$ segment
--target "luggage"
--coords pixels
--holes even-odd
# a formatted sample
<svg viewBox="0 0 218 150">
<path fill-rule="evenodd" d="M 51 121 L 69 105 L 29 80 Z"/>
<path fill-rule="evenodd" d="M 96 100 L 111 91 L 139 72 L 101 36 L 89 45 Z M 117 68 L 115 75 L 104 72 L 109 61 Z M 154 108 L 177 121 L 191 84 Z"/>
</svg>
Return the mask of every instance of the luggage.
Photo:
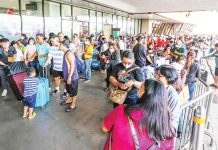
<svg viewBox="0 0 218 150">
<path fill-rule="evenodd" d="M 35 107 L 44 107 L 45 104 L 50 101 L 50 96 L 49 87 L 49 83 L 48 79 L 43 77 L 39 77 L 39 83 L 37 87 L 37 91 L 36 100 Z M 43 69 L 43 73 L 44 73 L 44 67 Z M 48 70 L 46 69 L 45 69 L 46 72 Z M 44 74 L 43 75 L 44 77 Z"/>
<path fill-rule="evenodd" d="M 7 76 L 8 76 L 21 73 L 24 72 L 26 72 L 26 67 L 23 61 L 18 61 L 20 62 L 15 62 L 8 64 L 4 69 L 6 77 Z"/>
<path fill-rule="evenodd" d="M 37 87 L 37 91 L 38 89 L 37 93 L 35 107 L 44 107 L 45 104 L 50 101 L 49 85 L 48 81 L 49 83 L 48 79 L 40 77 L 39 78 L 39 83 Z"/>
<path fill-rule="evenodd" d="M 21 72 L 23 73 L 19 73 L 14 75 L 9 76 L 8 79 L 9 84 L 12 90 L 15 95 L 16 99 L 19 101 L 23 100 L 24 96 L 23 98 L 24 86 L 24 85 L 23 81 L 26 76 L 27 78 L 27 73 L 25 72 Z"/>
<path fill-rule="evenodd" d="M 91 69 L 94 70 L 100 70 L 101 66 L 100 63 L 101 62 L 95 59 L 93 61 L 92 59 L 91 65 Z"/>
<path fill-rule="evenodd" d="M 81 72 L 83 72 L 83 71 L 85 67 L 85 66 L 82 60 L 76 55 L 75 56 L 77 69 Z"/>
</svg>

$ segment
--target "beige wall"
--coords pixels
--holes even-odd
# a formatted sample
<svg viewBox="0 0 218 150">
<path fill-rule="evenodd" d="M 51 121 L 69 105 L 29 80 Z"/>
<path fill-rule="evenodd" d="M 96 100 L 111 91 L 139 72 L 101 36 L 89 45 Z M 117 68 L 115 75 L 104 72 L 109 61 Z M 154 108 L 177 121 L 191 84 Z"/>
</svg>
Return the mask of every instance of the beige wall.
<svg viewBox="0 0 218 150">
<path fill-rule="evenodd" d="M 152 32 L 152 20 L 144 19 L 143 18 L 142 23 L 141 29 L 142 33 L 146 33 L 145 32 L 149 34 L 153 33 Z"/>
</svg>

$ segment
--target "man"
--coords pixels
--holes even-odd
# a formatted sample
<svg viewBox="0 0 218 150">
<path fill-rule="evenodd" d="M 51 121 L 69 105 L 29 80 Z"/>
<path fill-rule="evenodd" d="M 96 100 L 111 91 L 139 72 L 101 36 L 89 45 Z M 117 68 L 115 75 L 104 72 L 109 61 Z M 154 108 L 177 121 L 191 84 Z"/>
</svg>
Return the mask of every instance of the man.
<svg viewBox="0 0 218 150">
<path fill-rule="evenodd" d="M 68 100 L 61 102 L 61 105 L 71 104 L 70 105 L 67 109 L 64 110 L 67 112 L 71 112 L 77 108 L 76 104 L 77 98 L 78 86 L 78 82 L 79 78 L 77 69 L 76 64 L 75 55 L 73 55 L 73 54 L 69 48 L 69 43 L 65 42 L 64 42 L 60 44 L 60 50 L 64 52 L 63 65 L 63 73 L 64 79 L 66 86 L 67 91 L 69 94 Z"/>
<path fill-rule="evenodd" d="M 91 66 L 92 58 L 93 50 L 93 46 L 91 44 L 91 40 L 90 38 L 86 38 L 86 40 L 85 44 L 86 44 L 84 52 L 84 58 L 85 70 L 83 75 L 85 80 L 85 82 L 90 81 L 91 79 Z"/>
<path fill-rule="evenodd" d="M 213 52 L 208 56 L 205 58 L 214 57 L 215 57 L 215 65 L 216 63 L 215 68 L 215 81 L 214 85 L 217 89 L 218 87 L 218 43 L 216 43 L 215 46 L 215 51 Z"/>
<path fill-rule="evenodd" d="M 4 98 L 7 94 L 7 86 L 5 74 L 4 69 L 5 65 L 6 67 L 8 63 L 13 62 L 16 58 L 16 53 L 17 53 L 15 49 L 13 49 L 9 48 L 9 40 L 5 38 L 1 39 L 0 56 L 0 74 L 1 82 L 3 90 L 2 95 Z"/>
<path fill-rule="evenodd" d="M 144 44 L 144 38 L 141 36 L 140 35 L 137 39 L 138 43 L 136 45 L 133 49 L 134 56 L 135 60 L 135 64 L 139 66 L 141 68 L 145 66 L 146 64 L 147 49 L 146 48 L 143 44 Z"/>
<path fill-rule="evenodd" d="M 59 31 L 58 36 L 59 42 L 63 42 L 64 40 L 64 34 L 60 32 Z"/>
<path fill-rule="evenodd" d="M 64 52 L 60 51 L 59 46 L 59 40 L 57 35 L 54 35 L 50 37 L 50 40 L 52 45 L 49 51 L 48 58 L 46 62 L 47 65 L 51 60 L 53 57 L 53 67 L 52 74 L 54 78 L 55 89 L 52 94 L 53 96 L 60 92 L 59 87 L 61 79 L 62 77 L 63 79 L 63 72 L 62 67 Z"/>
<path fill-rule="evenodd" d="M 185 55 L 185 49 L 181 46 L 183 46 L 181 41 L 179 39 L 176 43 L 176 45 L 174 49 L 173 49 L 171 54 L 173 58 L 173 61 L 176 61 L 181 57 Z"/>
<path fill-rule="evenodd" d="M 48 66 L 50 62 L 46 60 L 50 59 L 48 57 L 48 56 L 50 48 L 49 44 L 44 41 L 44 35 L 39 33 L 39 34 L 36 35 L 36 39 L 37 43 L 36 46 L 36 50 L 38 54 L 39 67 L 39 75 L 45 77 L 49 79 L 49 66 Z"/>
</svg>

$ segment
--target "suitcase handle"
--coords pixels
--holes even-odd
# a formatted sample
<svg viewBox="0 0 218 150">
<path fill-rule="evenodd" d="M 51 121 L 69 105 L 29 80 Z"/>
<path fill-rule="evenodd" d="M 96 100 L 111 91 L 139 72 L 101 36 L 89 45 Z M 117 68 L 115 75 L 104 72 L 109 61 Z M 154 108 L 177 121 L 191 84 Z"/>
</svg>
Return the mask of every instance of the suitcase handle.
<svg viewBox="0 0 218 150">
<path fill-rule="evenodd" d="M 47 73 L 47 68 L 45 67 L 43 67 L 43 77 L 46 78 L 47 78 L 48 74 Z"/>
</svg>

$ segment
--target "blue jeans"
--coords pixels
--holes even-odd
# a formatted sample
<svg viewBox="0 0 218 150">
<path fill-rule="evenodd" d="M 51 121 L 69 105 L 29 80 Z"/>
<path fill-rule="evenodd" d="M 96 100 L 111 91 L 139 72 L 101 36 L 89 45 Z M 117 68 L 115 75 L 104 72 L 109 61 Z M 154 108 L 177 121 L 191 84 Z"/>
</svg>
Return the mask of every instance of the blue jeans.
<svg viewBox="0 0 218 150">
<path fill-rule="evenodd" d="M 33 61 L 28 62 L 28 67 L 32 67 L 35 68 L 37 76 L 39 73 L 39 64 L 38 60 L 35 60 Z"/>
<path fill-rule="evenodd" d="M 92 59 L 85 59 L 84 61 L 85 67 L 84 71 L 85 70 L 83 74 L 85 79 L 86 79 L 90 80 L 91 78 L 91 65 Z"/>
<path fill-rule="evenodd" d="M 190 82 L 189 84 L 188 82 L 189 94 L 189 101 L 193 99 L 194 94 L 196 86 L 196 82 Z"/>
</svg>

